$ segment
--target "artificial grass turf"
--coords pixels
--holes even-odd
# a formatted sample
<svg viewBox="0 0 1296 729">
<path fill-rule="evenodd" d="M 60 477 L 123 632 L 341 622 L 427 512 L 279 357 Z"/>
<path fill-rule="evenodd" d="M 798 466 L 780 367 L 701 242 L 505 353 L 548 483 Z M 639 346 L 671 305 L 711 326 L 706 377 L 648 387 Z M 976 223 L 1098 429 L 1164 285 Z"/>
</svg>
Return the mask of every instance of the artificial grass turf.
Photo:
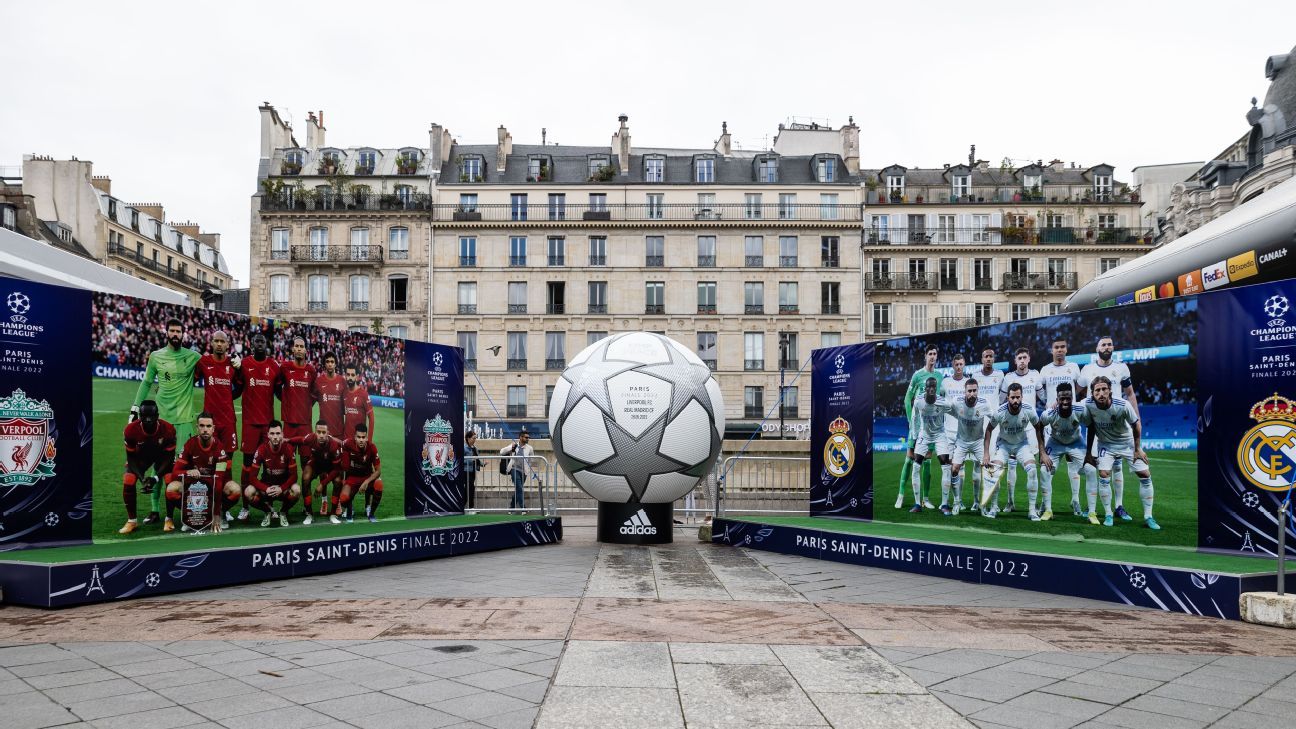
<svg viewBox="0 0 1296 729">
<path fill-rule="evenodd" d="M 176 532 L 168 535 L 85 545 L 12 551 L 0 555 L 0 562 L 54 563 L 101 560 L 252 546 L 280 546 L 292 543 L 445 528 L 478 526 L 506 522 L 525 521 L 545 518 L 539 515 L 474 514 L 408 519 L 392 519 L 376 523 L 362 522 L 340 525 L 317 522 L 311 526 L 295 525 L 285 528 L 277 527 L 237 526 L 220 534 L 189 535 Z"/>
<path fill-rule="evenodd" d="M 779 526 L 798 527 L 822 531 L 928 542 L 949 545 L 1082 558 L 1129 564 L 1140 564 L 1230 574 L 1273 573 L 1277 568 L 1276 559 L 1221 555 L 1184 547 L 1135 545 L 1088 538 L 1089 533 L 1073 527 L 1068 534 L 1037 535 L 1006 534 L 965 527 L 952 527 L 939 524 L 900 524 L 805 516 L 733 516 L 726 519 Z M 977 527 L 983 522 L 993 526 L 992 520 L 977 517 Z"/>
<path fill-rule="evenodd" d="M 1053 480 L 1054 519 L 1046 522 L 1030 522 L 1025 506 L 1027 500 L 1025 471 L 1018 466 L 1014 511 L 991 520 L 965 509 L 958 517 L 946 517 L 935 509 L 912 515 L 906 510 L 914 503 L 910 484 L 906 484 L 904 509 L 894 509 L 901 469 L 906 455 L 902 452 L 873 452 L 874 517 L 885 522 L 950 526 L 954 524 L 1006 534 L 1039 535 L 1062 535 L 1081 532 L 1088 537 L 1103 529 L 1100 539 L 1127 542 L 1131 544 L 1196 547 L 1198 532 L 1197 451 L 1162 451 L 1149 452 L 1150 468 L 1155 491 L 1153 515 L 1162 528 L 1159 532 L 1148 529 L 1143 524 L 1138 479 L 1127 466 L 1125 473 L 1124 504 L 1133 521 L 1116 520 L 1114 527 L 1091 526 L 1085 518 L 1074 516 L 1070 508 L 1071 492 L 1065 463 L 1059 465 Z M 941 499 L 941 471 L 934 457 L 927 497 L 938 507 Z M 970 463 L 964 466 L 963 501 L 966 506 L 972 500 Z M 1006 478 L 1001 480 L 999 499 L 1002 504 L 1007 502 Z M 1087 504 L 1087 484 L 1081 475 L 1081 505 Z"/>
<path fill-rule="evenodd" d="M 161 524 L 142 526 L 132 535 L 124 536 L 116 532 L 127 520 L 122 497 L 122 474 L 125 461 L 122 432 L 128 422 L 129 410 L 139 386 L 138 382 L 93 378 L 94 430 L 92 473 L 93 481 L 93 514 L 92 537 L 96 543 L 133 542 L 144 536 L 162 535 Z M 378 446 L 384 492 L 379 519 L 403 519 L 404 503 L 404 413 L 401 409 L 375 407 L 374 443 Z M 141 520 L 149 513 L 150 497 L 141 491 L 137 496 L 137 511 Z M 195 412 L 202 411 L 203 389 L 194 387 Z M 233 465 L 237 480 L 243 464 L 242 454 L 235 454 Z M 290 514 L 294 522 L 301 521 L 303 505 L 298 504 Z M 235 400 L 235 406 L 241 427 L 241 401 Z M 259 523 L 263 512 L 253 509 L 252 518 Z"/>
</svg>

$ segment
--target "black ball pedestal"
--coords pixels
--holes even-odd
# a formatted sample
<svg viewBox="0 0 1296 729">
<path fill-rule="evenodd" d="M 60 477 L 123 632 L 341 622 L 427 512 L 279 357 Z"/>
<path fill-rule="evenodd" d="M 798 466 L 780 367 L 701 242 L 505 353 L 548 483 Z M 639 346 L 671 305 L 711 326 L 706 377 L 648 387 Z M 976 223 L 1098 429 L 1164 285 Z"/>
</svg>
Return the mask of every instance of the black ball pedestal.
<svg viewBox="0 0 1296 729">
<path fill-rule="evenodd" d="M 598 540 L 604 543 L 637 545 L 652 544 L 667 544 L 673 542 L 673 503 L 623 503 L 599 502 L 598 519 Z"/>
</svg>

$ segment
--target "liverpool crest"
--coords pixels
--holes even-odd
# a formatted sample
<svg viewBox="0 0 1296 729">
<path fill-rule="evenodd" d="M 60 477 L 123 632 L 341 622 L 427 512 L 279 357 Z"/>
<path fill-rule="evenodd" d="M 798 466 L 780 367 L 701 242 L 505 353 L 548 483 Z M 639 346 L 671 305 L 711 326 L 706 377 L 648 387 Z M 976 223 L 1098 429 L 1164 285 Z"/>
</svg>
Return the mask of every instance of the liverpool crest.
<svg viewBox="0 0 1296 729">
<path fill-rule="evenodd" d="M 448 474 L 455 469 L 456 463 L 453 446 L 451 440 L 453 429 L 452 425 L 438 414 L 435 418 L 426 420 L 423 429 L 425 442 L 422 451 L 422 460 L 421 467 L 429 476 L 439 476 Z"/>
<path fill-rule="evenodd" d="M 11 395 L 0 399 L 0 486 L 32 485 L 45 478 L 54 476 L 56 450 L 51 431 L 54 413 L 47 401 L 36 401 L 29 398 L 22 389 L 15 389 Z"/>
</svg>

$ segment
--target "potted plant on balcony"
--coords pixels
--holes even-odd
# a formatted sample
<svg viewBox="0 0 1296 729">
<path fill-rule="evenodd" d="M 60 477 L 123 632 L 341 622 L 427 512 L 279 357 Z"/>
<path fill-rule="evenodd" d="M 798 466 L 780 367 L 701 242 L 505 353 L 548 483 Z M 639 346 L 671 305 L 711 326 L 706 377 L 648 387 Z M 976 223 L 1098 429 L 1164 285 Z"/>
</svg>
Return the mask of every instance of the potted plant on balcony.
<svg viewBox="0 0 1296 729">
<path fill-rule="evenodd" d="M 301 210 L 314 209 L 319 197 L 318 192 L 303 185 L 297 188 L 294 196 L 296 209 Z"/>
<path fill-rule="evenodd" d="M 400 208 L 400 199 L 396 194 L 383 192 L 379 198 L 379 205 L 382 210 L 390 210 Z"/>
<path fill-rule="evenodd" d="M 924 201 L 924 196 L 920 194 L 916 196 L 916 203 L 921 205 Z"/>
<path fill-rule="evenodd" d="M 610 164 L 600 165 L 588 179 L 592 182 L 607 182 L 612 180 L 615 175 L 615 168 Z M 545 172 L 542 169 L 542 174 Z"/>
<path fill-rule="evenodd" d="M 454 221 L 482 221 L 482 212 L 475 210 L 468 210 L 462 205 L 455 207 L 452 217 Z"/>
<path fill-rule="evenodd" d="M 289 159 L 284 159 L 281 164 L 281 175 L 296 175 L 300 174 L 302 167 L 301 163 L 297 161 Z"/>
<path fill-rule="evenodd" d="M 268 178 L 261 181 L 261 185 L 263 196 L 263 206 L 268 206 L 277 208 L 283 206 L 285 199 L 286 187 L 281 179 L 274 179 Z"/>
<path fill-rule="evenodd" d="M 352 202 L 348 207 L 352 209 L 364 209 L 370 194 L 370 188 L 366 185 L 353 185 L 348 188 L 351 196 Z"/>
<path fill-rule="evenodd" d="M 397 157 L 396 161 L 397 173 L 401 175 L 411 175 L 416 173 L 419 162 L 416 156 L 405 154 Z"/>
<path fill-rule="evenodd" d="M 902 199 L 902 193 L 897 189 L 890 191 L 889 196 L 891 203 L 899 204 Z"/>
<path fill-rule="evenodd" d="M 338 161 L 336 157 L 329 156 L 325 156 L 320 159 L 317 171 L 321 176 L 332 176 L 338 171 Z"/>
</svg>

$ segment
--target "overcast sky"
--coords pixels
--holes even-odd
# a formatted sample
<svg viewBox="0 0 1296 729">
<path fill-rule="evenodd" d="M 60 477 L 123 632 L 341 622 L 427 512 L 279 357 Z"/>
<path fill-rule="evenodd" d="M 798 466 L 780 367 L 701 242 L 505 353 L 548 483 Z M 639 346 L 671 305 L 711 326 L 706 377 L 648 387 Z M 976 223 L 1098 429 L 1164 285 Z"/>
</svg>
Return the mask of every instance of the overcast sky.
<svg viewBox="0 0 1296 729">
<path fill-rule="evenodd" d="M 1264 98 L 1264 59 L 1293 48 L 1288 2 L 907 2 L 553 2 L 378 4 L 363 2 L 260 3 L 0 2 L 8 86 L 0 103 L 0 166 L 17 166 L 28 152 L 93 160 L 95 174 L 112 176 L 114 194 L 130 202 L 162 202 L 170 221 L 192 220 L 222 235 L 222 249 L 243 286 L 248 280 L 248 232 L 259 145 L 258 104 L 269 101 L 290 117 L 303 144 L 306 111 L 324 109 L 330 145 L 426 146 L 429 122 L 443 123 L 461 143 L 494 143 L 496 126 L 507 125 L 516 143 L 538 143 L 543 126 L 551 143 L 604 145 L 626 112 L 636 146 L 710 146 L 726 120 L 737 144 L 756 149 L 770 142 L 779 122 L 794 116 L 860 124 L 862 165 L 936 166 L 965 160 L 973 142 L 979 158 L 1111 163 L 1124 182 L 1137 165 L 1209 159 L 1247 131 L 1244 116 L 1252 96 Z"/>
</svg>

